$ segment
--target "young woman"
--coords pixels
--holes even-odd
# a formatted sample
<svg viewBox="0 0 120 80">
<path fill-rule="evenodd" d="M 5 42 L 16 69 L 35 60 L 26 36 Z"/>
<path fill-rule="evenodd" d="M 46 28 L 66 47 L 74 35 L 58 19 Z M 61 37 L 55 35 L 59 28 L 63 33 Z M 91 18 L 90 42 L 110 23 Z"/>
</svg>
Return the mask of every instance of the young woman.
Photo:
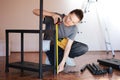
<svg viewBox="0 0 120 80">
<path fill-rule="evenodd" d="M 58 37 L 60 41 L 64 43 L 60 43 L 59 47 L 58 48 L 58 65 L 59 63 L 58 69 L 58 73 L 64 70 L 65 62 L 67 66 L 68 61 L 69 62 L 71 62 L 71 58 L 74 58 L 80 56 L 84 54 L 88 51 L 88 47 L 87 45 L 80 42 L 75 41 L 75 37 L 78 31 L 77 26 L 76 28 L 76 24 L 78 24 L 83 18 L 83 13 L 81 9 L 74 9 L 76 10 L 72 10 L 68 15 L 65 15 L 53 12 L 45 11 L 44 9 L 43 14 L 43 19 L 46 19 L 46 16 L 51 17 L 52 17 L 53 21 L 54 21 L 53 24 L 57 23 L 58 19 L 60 19 L 61 23 L 59 25 L 58 31 L 59 29 Z M 49 52 L 48 50 L 46 53 L 51 64 L 53 65 L 54 63 L 54 53 L 53 55 L 54 50 L 54 46 L 52 44 Z M 33 12 L 35 15 L 39 16 L 40 14 L 39 9 L 34 9 Z M 75 66 L 75 64 L 73 63 L 69 65 Z M 60 46 L 61 45 L 63 46 Z"/>
</svg>

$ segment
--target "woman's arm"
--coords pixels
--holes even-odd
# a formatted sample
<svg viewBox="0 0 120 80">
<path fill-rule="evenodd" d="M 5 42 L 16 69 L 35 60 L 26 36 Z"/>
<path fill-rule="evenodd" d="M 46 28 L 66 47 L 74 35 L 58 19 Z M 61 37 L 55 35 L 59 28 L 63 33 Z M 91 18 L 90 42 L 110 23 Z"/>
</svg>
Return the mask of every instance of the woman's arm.
<svg viewBox="0 0 120 80">
<path fill-rule="evenodd" d="M 54 14 L 51 12 L 49 12 L 45 10 L 43 10 L 43 15 L 46 16 L 52 16 Z M 40 10 L 38 9 L 33 9 L 33 13 L 38 16 L 40 15 Z"/>
<path fill-rule="evenodd" d="M 67 59 L 70 51 L 71 49 L 72 43 L 73 45 L 73 40 L 69 39 L 68 38 L 68 42 L 64 51 L 64 55 L 62 60 L 58 67 L 58 73 L 64 70 L 64 66 Z"/>
<path fill-rule="evenodd" d="M 43 18 L 46 16 L 50 16 L 54 19 L 54 23 L 57 23 L 58 19 L 59 17 L 61 21 L 61 19 L 60 15 L 53 13 L 55 12 L 51 12 L 44 10 L 43 11 Z M 41 15 L 40 14 L 40 10 L 38 9 L 33 9 L 33 13 L 37 16 Z"/>
</svg>

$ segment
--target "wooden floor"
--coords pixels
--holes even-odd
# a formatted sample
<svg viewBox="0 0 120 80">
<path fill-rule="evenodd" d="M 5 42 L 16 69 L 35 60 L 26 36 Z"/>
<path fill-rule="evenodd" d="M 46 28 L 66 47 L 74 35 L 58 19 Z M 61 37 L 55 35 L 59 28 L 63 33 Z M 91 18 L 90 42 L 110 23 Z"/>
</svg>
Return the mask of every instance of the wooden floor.
<svg viewBox="0 0 120 80">
<path fill-rule="evenodd" d="M 115 69 L 114 69 L 112 74 L 96 75 L 92 75 L 87 68 L 82 74 L 80 71 L 81 68 L 86 64 L 90 64 L 94 63 L 98 64 L 97 59 L 101 59 L 112 58 L 112 54 L 110 52 L 108 55 L 104 52 L 88 52 L 84 55 L 76 58 L 75 57 L 76 67 L 72 67 L 66 66 L 64 71 L 59 74 L 55 76 L 51 73 L 53 72 L 48 71 L 43 73 L 43 80 L 120 80 L 120 71 Z M 28 71 L 24 71 L 24 73 L 21 73 L 20 70 L 11 68 L 9 68 L 9 72 L 7 73 L 5 73 L 5 57 L 0 57 L 0 80 L 41 80 L 38 77 L 38 73 L 36 72 Z M 37 62 L 37 64 L 39 59 L 38 57 L 38 53 L 25 53 L 25 60 L 28 61 L 33 62 Z M 18 53 L 12 53 L 10 56 L 10 62 L 15 62 L 20 60 L 20 54 Z M 120 52 L 115 52 L 115 57 L 116 59 L 120 59 Z M 43 58 L 43 62 L 44 64 L 44 59 L 46 58 Z M 101 66 L 104 67 L 106 66 Z"/>
</svg>

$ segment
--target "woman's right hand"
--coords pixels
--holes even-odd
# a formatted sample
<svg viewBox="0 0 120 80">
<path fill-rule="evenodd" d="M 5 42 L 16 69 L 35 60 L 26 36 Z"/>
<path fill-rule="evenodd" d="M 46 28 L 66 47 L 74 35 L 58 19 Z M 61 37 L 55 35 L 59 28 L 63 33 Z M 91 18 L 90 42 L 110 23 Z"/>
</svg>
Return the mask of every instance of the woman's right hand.
<svg viewBox="0 0 120 80">
<path fill-rule="evenodd" d="M 52 13 L 52 17 L 54 20 L 55 25 L 58 21 L 59 18 L 61 23 L 62 19 L 61 16 L 55 13 Z"/>
</svg>

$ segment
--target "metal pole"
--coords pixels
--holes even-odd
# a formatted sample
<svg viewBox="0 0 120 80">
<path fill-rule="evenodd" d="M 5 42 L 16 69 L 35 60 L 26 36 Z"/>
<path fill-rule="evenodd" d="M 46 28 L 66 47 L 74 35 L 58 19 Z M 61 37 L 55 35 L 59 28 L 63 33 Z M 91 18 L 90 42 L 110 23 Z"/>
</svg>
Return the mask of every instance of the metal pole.
<svg viewBox="0 0 120 80">
<path fill-rule="evenodd" d="M 42 24 L 43 11 L 43 0 L 40 0 L 40 10 L 39 23 L 39 31 L 40 29 L 39 36 L 39 77 L 41 80 L 43 76 L 42 75 L 42 26 L 43 22 Z"/>
<path fill-rule="evenodd" d="M 24 61 L 24 36 L 22 31 L 21 36 L 21 63 L 25 62 Z"/>
<path fill-rule="evenodd" d="M 25 33 L 21 32 L 21 64 L 25 63 L 24 62 L 24 34 Z M 22 67 L 21 72 L 23 72 L 23 68 Z"/>
<path fill-rule="evenodd" d="M 5 72 L 9 72 L 9 33 L 6 29 L 6 63 Z"/>
</svg>

